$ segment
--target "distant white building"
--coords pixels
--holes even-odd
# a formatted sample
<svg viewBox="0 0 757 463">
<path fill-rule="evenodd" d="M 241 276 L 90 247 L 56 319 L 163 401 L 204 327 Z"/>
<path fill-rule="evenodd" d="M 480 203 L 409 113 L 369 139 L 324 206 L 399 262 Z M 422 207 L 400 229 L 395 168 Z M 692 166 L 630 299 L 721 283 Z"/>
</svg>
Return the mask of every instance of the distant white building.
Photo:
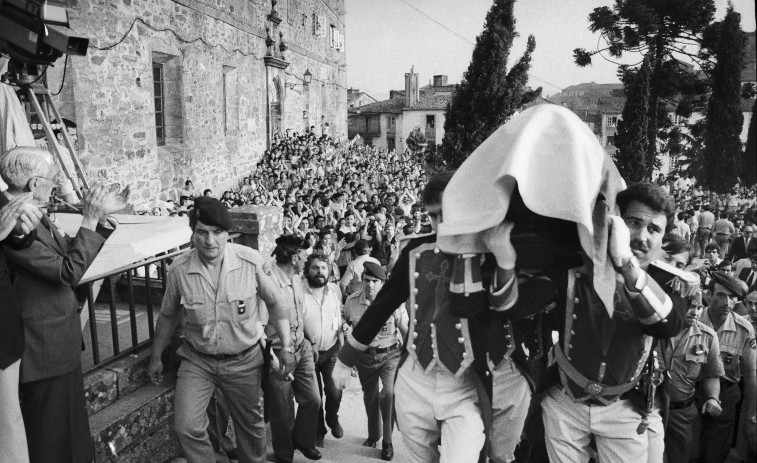
<svg viewBox="0 0 757 463">
<path fill-rule="evenodd" d="M 418 83 L 418 75 L 412 67 L 410 72 L 405 74 L 405 90 L 391 90 L 389 99 L 353 108 L 348 113 L 348 135 L 350 139 L 360 134 L 361 142 L 389 150 L 404 151 L 405 141 L 411 132 L 418 126 L 429 144 L 440 144 L 444 136 L 444 127 L 446 107 L 452 96 L 456 85 L 447 84 L 447 75 L 435 75 L 431 84 L 420 89 Z"/>
</svg>

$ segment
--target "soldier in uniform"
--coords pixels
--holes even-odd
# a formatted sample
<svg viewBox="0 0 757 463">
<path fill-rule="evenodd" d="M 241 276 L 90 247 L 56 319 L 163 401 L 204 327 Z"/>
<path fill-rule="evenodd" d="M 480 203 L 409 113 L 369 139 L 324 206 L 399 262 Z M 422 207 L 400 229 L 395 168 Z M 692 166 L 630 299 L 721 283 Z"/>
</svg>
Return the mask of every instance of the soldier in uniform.
<svg viewBox="0 0 757 463">
<path fill-rule="evenodd" d="M 389 461 L 393 458 L 394 453 L 392 441 L 392 434 L 394 426 L 394 383 L 400 359 L 400 340 L 406 336 L 408 327 L 408 317 L 404 307 L 399 307 L 387 320 L 381 330 L 370 343 L 367 350 L 362 354 L 355 364 L 363 391 L 363 396 L 368 422 L 368 437 L 362 445 L 376 448 L 377 441 L 381 438 L 383 421 L 382 459 Z M 380 265 L 372 262 L 365 262 L 362 277 L 362 288 L 350 295 L 345 303 L 344 310 L 345 328 L 357 324 L 382 287 L 386 278 L 386 274 Z M 383 388 L 379 394 L 379 379 Z"/>
<path fill-rule="evenodd" d="M 662 237 L 673 224 L 674 205 L 672 199 L 659 188 L 650 184 L 635 184 L 617 195 L 616 201 L 622 217 L 610 217 L 608 253 L 618 271 L 612 314 L 604 310 L 592 283 L 591 268 L 585 266 L 570 270 L 559 294 L 567 294 L 558 304 L 563 310 L 557 312 L 560 340 L 553 350 L 559 373 L 559 381 L 548 392 L 542 403 L 547 449 L 551 461 L 587 462 L 590 457 L 589 443 L 593 435 L 601 461 L 662 461 L 662 448 L 651 455 L 646 428 L 637 409 L 649 414 L 648 421 L 661 429 L 661 419 L 655 410 L 645 406 L 647 397 L 639 401 L 635 388 L 652 349 L 653 338 L 671 337 L 681 332 L 683 307 L 673 308 L 686 303 L 679 297 L 672 298 L 645 271 L 650 263 L 662 257 Z"/>
<path fill-rule="evenodd" d="M 289 235 L 283 235 L 276 239 L 276 247 L 273 254 L 276 258 L 276 265 L 272 265 L 271 274 L 289 310 L 287 314 L 292 342 L 288 344 L 273 331 L 267 327 L 266 332 L 272 340 L 272 346 L 277 357 L 288 352 L 295 355 L 295 365 L 291 376 L 269 375 L 269 381 L 272 443 L 277 462 L 292 463 L 295 448 L 310 460 L 319 460 L 322 456 L 316 447 L 318 426 L 318 413 L 321 403 L 321 399 L 316 377 L 313 350 L 313 340 L 307 338 L 304 325 L 304 292 L 302 274 L 307 258 L 308 243 L 302 238 Z M 292 395 L 298 405 L 295 416 L 292 400 Z"/>
<path fill-rule="evenodd" d="M 346 385 L 350 371 L 392 314 L 403 303 L 407 301 L 410 321 L 406 353 L 399 368 L 395 388 L 395 402 L 398 426 L 405 439 L 412 462 L 425 463 L 442 461 L 459 462 L 477 461 L 485 441 L 484 424 L 481 411 L 482 385 L 471 366 L 476 359 L 474 342 L 485 339 L 486 327 L 472 327 L 468 319 L 455 315 L 465 313 L 473 314 L 489 309 L 489 298 L 479 278 L 469 278 L 479 271 L 481 255 L 464 259 L 440 252 L 435 245 L 436 235 L 426 235 L 409 241 L 402 251 L 391 275 L 348 338 L 341 352 L 334 373 L 336 384 Z M 433 177 L 424 188 L 423 201 L 435 229 L 441 219 L 441 203 L 443 191 L 452 176 L 448 173 Z M 497 307 L 513 303 L 514 256 L 507 255 L 508 249 L 496 256 L 501 269 L 495 299 Z M 493 247 L 508 240 L 505 229 L 499 228 L 485 240 Z M 485 354 L 476 357 L 485 363 Z"/>
<path fill-rule="evenodd" d="M 741 410 L 741 434 L 745 436 L 749 448 L 753 453 L 755 448 L 755 434 L 757 422 L 755 407 L 757 392 L 757 384 L 755 367 L 755 333 L 749 322 L 732 311 L 737 299 L 744 296 L 744 287 L 737 278 L 720 272 L 714 272 L 711 276 L 709 306 L 702 316 L 701 322 L 716 331 L 720 344 L 720 352 L 725 370 L 720 382 L 720 398 L 722 413 L 716 416 L 708 415 L 703 416 L 700 459 L 704 462 L 723 462 L 729 454 L 737 413 L 737 405 L 742 398 L 738 383 L 744 376 L 744 399 Z M 697 396 L 700 402 L 710 397 Z"/>
<path fill-rule="evenodd" d="M 162 352 L 168 346 L 180 316 L 185 320 L 184 340 L 177 352 L 182 360 L 177 376 L 175 400 L 175 429 L 180 446 L 188 463 L 206 463 L 215 461 L 216 456 L 208 436 L 206 409 L 215 389 L 219 387 L 227 401 L 235 427 L 240 462 L 264 462 L 266 454 L 265 428 L 263 418 L 261 381 L 264 356 L 259 342 L 263 336 L 262 315 L 256 309 L 258 295 L 265 301 L 270 311 L 272 321 L 287 346 L 291 345 L 288 320 L 275 284 L 263 271 L 263 259 L 256 250 L 227 242 L 231 221 L 226 207 L 216 198 L 202 197 L 197 199 L 189 216 L 194 248 L 176 259 L 168 273 L 164 298 L 156 327 L 148 373 L 154 383 L 162 382 Z M 285 375 L 291 371 L 294 363 L 293 355 L 284 354 L 281 358 Z"/>
<path fill-rule="evenodd" d="M 668 386 L 670 401 L 664 438 L 666 459 L 670 462 L 689 462 L 693 441 L 694 425 L 700 414 L 716 416 L 722 411 L 720 404 L 720 378 L 724 373 L 723 364 L 720 355 L 720 346 L 717 335 L 711 328 L 698 320 L 704 309 L 701 300 L 701 292 L 692 297 L 685 319 L 686 323 L 685 329 L 665 343 L 661 343 L 661 350 L 669 380 Z M 695 403 L 695 391 L 696 387 L 701 387 L 707 399 L 700 409 Z"/>
</svg>

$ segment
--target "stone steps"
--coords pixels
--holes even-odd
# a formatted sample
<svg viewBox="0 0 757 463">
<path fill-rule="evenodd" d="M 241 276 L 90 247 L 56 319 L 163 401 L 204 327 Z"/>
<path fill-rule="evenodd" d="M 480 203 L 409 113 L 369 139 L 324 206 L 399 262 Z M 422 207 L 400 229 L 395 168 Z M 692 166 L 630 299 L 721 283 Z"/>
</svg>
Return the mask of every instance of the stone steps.
<svg viewBox="0 0 757 463">
<path fill-rule="evenodd" d="M 85 399 L 90 416 L 148 383 L 148 378 L 146 370 L 150 357 L 151 349 L 149 346 L 133 354 L 105 365 L 85 375 L 84 381 L 85 393 Z"/>
<path fill-rule="evenodd" d="M 99 367 L 85 376 L 85 396 L 90 418 L 90 426 L 95 452 L 95 463 L 137 463 L 145 462 L 156 463 L 169 461 L 180 453 L 172 432 L 173 403 L 175 380 L 175 373 L 171 371 L 164 373 L 164 383 L 158 386 L 149 382 L 146 370 L 152 348 L 148 346 L 131 355 Z"/>
<path fill-rule="evenodd" d="M 90 424 L 95 450 L 95 461 L 99 463 L 108 462 L 123 462 L 140 461 L 161 462 L 177 455 L 178 451 L 170 430 L 173 412 L 173 402 L 175 378 L 167 377 L 163 384 L 159 386 L 150 383 L 146 384 L 90 416 Z"/>
</svg>

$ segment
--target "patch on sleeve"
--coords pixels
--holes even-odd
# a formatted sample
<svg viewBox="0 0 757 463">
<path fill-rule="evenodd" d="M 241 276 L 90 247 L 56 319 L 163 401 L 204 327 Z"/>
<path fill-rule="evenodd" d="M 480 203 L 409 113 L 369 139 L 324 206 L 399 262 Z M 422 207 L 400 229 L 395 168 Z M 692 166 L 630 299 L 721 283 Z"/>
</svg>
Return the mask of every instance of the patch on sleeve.
<svg viewBox="0 0 757 463">
<path fill-rule="evenodd" d="M 757 340 L 754 338 L 753 337 L 750 341 L 750 346 L 752 349 L 753 350 L 757 350 Z"/>
</svg>

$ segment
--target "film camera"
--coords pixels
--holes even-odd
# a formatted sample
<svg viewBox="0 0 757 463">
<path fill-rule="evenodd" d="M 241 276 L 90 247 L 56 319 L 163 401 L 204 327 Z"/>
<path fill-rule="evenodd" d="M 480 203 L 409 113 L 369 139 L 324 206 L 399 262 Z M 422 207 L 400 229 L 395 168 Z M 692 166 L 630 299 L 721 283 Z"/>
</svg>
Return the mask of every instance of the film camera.
<svg viewBox="0 0 757 463">
<path fill-rule="evenodd" d="M 8 55 L 11 59 L 8 69 L 11 79 L 21 84 L 33 81 L 38 74 L 38 65 L 49 65 L 64 54 L 82 56 L 86 55 L 89 43 L 89 39 L 77 34 L 70 28 L 67 11 L 64 7 L 49 4 L 47 0 L 0 0 L 0 53 Z"/>
</svg>

